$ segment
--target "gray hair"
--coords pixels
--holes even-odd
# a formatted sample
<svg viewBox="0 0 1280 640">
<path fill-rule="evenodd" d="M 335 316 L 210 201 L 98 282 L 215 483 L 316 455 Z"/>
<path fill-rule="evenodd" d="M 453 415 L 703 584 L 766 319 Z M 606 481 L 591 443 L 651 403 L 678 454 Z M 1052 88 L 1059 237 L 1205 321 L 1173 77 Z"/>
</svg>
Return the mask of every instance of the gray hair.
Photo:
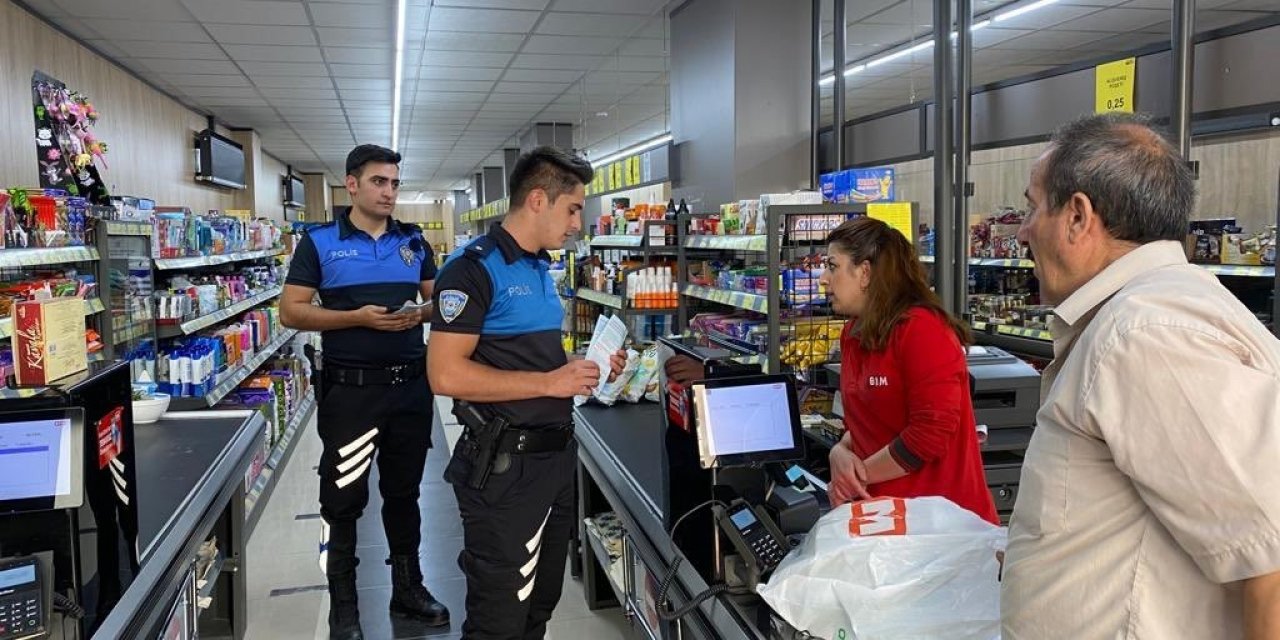
<svg viewBox="0 0 1280 640">
<path fill-rule="evenodd" d="M 1056 210 L 1068 202 L 1076 192 L 1088 197 L 1110 234 L 1116 239 L 1141 244 L 1162 240 L 1183 240 L 1187 233 L 1196 193 L 1193 172 L 1169 141 L 1154 128 L 1148 115 L 1110 113 L 1081 117 L 1058 128 L 1051 137 L 1051 149 L 1044 167 L 1043 183 L 1051 209 Z"/>
</svg>

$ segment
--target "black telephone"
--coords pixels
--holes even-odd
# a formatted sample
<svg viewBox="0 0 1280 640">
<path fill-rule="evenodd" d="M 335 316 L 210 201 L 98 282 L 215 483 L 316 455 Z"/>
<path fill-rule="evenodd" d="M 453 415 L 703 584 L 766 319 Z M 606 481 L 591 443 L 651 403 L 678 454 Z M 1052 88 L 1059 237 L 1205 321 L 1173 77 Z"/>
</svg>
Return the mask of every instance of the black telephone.
<svg viewBox="0 0 1280 640">
<path fill-rule="evenodd" d="M 790 550 L 791 546 L 784 534 L 762 507 L 750 504 L 741 499 L 735 499 L 728 508 L 722 510 L 718 518 L 721 527 L 740 555 L 754 565 L 753 577 L 757 581 L 770 573 Z"/>
<path fill-rule="evenodd" d="M 35 555 L 0 559 L 0 640 L 21 640 L 46 637 L 50 630 L 51 597 L 52 591 L 47 584 L 41 559 Z"/>
</svg>

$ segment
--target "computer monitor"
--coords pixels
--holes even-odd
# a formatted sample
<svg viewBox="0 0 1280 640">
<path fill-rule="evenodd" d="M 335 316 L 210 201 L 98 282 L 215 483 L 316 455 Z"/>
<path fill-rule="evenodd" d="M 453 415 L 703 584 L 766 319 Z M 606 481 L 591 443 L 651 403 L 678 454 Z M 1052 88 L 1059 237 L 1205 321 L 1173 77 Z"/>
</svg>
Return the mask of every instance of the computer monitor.
<svg viewBox="0 0 1280 640">
<path fill-rule="evenodd" d="M 692 389 L 700 463 L 705 469 L 804 459 L 804 453 L 798 402 L 794 379 L 789 375 L 758 375 L 712 379 L 693 383 Z"/>
<path fill-rule="evenodd" d="M 84 445 L 83 408 L 58 408 L 0 413 L 0 515 L 22 512 L 81 507 L 83 501 Z"/>
</svg>

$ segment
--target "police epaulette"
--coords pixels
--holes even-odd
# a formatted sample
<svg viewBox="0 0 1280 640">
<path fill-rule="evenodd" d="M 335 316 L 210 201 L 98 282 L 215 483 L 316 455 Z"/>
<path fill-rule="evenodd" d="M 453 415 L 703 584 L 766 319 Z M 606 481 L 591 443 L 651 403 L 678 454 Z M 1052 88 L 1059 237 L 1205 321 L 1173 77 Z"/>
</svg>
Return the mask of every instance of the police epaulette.
<svg viewBox="0 0 1280 640">
<path fill-rule="evenodd" d="M 497 246 L 496 241 L 488 235 L 481 236 L 470 243 L 463 252 L 463 254 L 473 259 L 479 260 L 488 256 Z"/>
</svg>

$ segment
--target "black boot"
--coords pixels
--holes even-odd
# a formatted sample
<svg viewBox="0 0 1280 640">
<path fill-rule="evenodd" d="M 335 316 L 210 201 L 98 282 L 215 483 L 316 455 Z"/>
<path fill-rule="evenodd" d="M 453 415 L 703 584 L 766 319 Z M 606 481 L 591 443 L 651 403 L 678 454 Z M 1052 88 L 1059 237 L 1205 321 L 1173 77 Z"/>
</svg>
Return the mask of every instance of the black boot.
<svg viewBox="0 0 1280 640">
<path fill-rule="evenodd" d="M 390 605 L 390 612 L 394 615 L 406 616 L 420 620 L 429 626 L 444 626 L 449 624 L 450 616 L 447 608 L 435 599 L 423 585 L 423 578 L 419 564 L 419 558 L 415 555 L 391 556 L 386 563 L 392 567 L 393 590 Z"/>
<path fill-rule="evenodd" d="M 340 575 L 328 577 L 328 587 L 331 599 L 329 616 L 330 640 L 363 640 L 363 635 L 360 627 L 356 583 L 356 576 L 353 572 Z"/>
</svg>

